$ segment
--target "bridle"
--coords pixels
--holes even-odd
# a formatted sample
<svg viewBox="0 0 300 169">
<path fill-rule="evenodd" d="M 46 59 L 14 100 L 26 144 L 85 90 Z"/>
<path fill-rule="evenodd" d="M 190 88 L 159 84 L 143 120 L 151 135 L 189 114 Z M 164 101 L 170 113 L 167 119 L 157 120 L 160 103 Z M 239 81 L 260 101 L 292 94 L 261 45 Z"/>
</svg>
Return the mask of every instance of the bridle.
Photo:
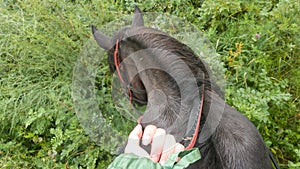
<svg viewBox="0 0 300 169">
<path fill-rule="evenodd" d="M 118 51 L 119 47 L 119 43 L 117 39 L 116 43 L 115 47 L 116 46 L 114 53 L 114 62 L 118 76 L 121 82 L 121 83 L 125 85 L 127 83 L 124 80 L 120 71 L 120 66 L 119 53 Z M 132 91 L 128 85 L 127 86 L 127 91 L 128 89 L 130 103 L 132 103 L 132 97 L 133 99 Z"/>
<path fill-rule="evenodd" d="M 197 139 L 198 137 L 198 135 L 200 127 L 201 116 L 202 114 L 204 102 L 204 97 L 205 87 L 203 83 L 202 86 L 202 90 L 200 106 L 199 110 L 198 115 L 196 126 L 194 133 L 188 146 L 184 148 L 186 149 L 184 150 L 188 150 L 194 147 Z"/>
<path fill-rule="evenodd" d="M 200 127 L 200 124 L 203 107 L 204 101 L 204 94 L 205 88 L 203 83 L 202 86 L 202 94 L 201 99 L 200 106 L 197 119 L 196 127 L 192 137 L 188 137 L 190 138 L 191 141 L 190 142 L 185 148 L 185 150 L 188 150 L 194 147 L 197 139 Z M 132 90 L 126 83 L 122 76 L 120 68 L 119 48 L 119 41 L 117 40 L 115 45 L 114 56 L 114 62 L 118 76 L 120 80 L 123 85 L 127 86 L 128 93 L 130 102 L 132 103 L 133 94 Z M 138 124 L 140 124 L 142 119 L 142 116 L 140 116 L 137 121 Z M 185 140 L 189 140 L 189 139 L 185 139 Z M 185 138 L 187 138 L 186 136 Z M 204 75 L 203 76 L 204 78 Z"/>
</svg>

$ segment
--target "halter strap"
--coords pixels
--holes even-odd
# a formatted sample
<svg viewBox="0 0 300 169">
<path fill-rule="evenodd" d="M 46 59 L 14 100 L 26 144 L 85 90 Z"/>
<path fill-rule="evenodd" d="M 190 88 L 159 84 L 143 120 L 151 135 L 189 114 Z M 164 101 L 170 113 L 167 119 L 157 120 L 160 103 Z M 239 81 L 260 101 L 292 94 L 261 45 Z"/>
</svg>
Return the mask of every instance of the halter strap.
<svg viewBox="0 0 300 169">
<path fill-rule="evenodd" d="M 126 84 L 124 80 L 120 71 L 120 65 L 119 54 L 118 50 L 119 48 L 119 44 L 118 39 L 116 42 L 114 54 L 114 62 L 118 76 L 120 80 L 123 85 L 127 85 Z M 129 95 L 130 103 L 132 103 L 132 92 L 130 88 L 128 86 L 127 88 Z"/>
</svg>

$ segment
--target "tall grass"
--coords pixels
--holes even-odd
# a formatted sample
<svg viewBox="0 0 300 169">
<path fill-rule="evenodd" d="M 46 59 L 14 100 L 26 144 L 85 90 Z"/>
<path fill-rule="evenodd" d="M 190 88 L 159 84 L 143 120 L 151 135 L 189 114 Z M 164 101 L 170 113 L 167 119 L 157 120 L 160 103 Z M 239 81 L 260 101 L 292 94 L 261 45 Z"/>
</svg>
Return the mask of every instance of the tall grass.
<svg viewBox="0 0 300 169">
<path fill-rule="evenodd" d="M 245 114 L 257 125 L 267 144 L 281 164 L 282 168 L 296 168 L 300 166 L 299 131 L 300 108 L 299 103 L 299 91 L 300 77 L 299 72 L 300 6 L 297 0 L 264 2 L 258 1 L 242 1 L 236 0 L 228 2 L 219 0 L 215 1 L 208 0 L 196 2 L 177 0 L 169 3 L 158 0 L 152 1 L 76 1 L 18 1 L 2 0 L 0 4 L 0 148 L 0 168 L 105 168 L 114 157 L 94 143 L 85 134 L 76 117 L 71 95 L 72 73 L 76 60 L 85 42 L 91 37 L 90 24 L 101 25 L 113 20 L 126 13 L 132 12 L 134 4 L 138 4 L 145 11 L 165 12 L 182 17 L 193 23 L 207 35 L 215 45 L 218 52 L 222 57 L 227 69 L 226 75 L 228 86 L 227 90 L 228 102 Z M 110 76 L 107 69 L 102 69 L 102 80 L 108 87 L 105 92 L 109 92 Z M 114 112 L 109 96 L 101 100 L 107 104 L 106 111 Z M 243 46 L 235 45 L 243 42 Z"/>
</svg>

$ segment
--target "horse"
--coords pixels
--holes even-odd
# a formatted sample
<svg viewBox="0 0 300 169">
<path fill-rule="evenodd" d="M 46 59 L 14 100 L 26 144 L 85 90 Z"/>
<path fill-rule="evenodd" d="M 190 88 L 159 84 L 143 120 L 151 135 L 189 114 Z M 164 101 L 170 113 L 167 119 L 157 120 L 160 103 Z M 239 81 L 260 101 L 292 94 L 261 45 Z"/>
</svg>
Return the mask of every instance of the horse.
<svg viewBox="0 0 300 169">
<path fill-rule="evenodd" d="M 137 6 L 135 8 L 132 25 L 121 29 L 111 38 L 105 35 L 94 26 L 92 26 L 92 33 L 99 46 L 105 50 L 107 50 L 109 66 L 112 72 L 116 71 L 123 84 L 126 86 L 126 91 L 131 101 L 137 105 L 146 105 L 146 109 L 141 121 L 143 128 L 151 124 L 161 128 L 165 129 L 167 133 L 174 135 L 176 141 L 186 145 L 198 148 L 201 154 L 201 159 L 189 166 L 188 169 L 270 169 L 274 168 L 270 159 L 270 153 L 264 142 L 264 141 L 258 130 L 250 120 L 235 109 L 227 104 L 221 96 L 222 94 L 215 83 L 210 78 L 210 71 L 202 60 L 186 45 L 180 42 L 166 33 L 156 29 L 144 26 L 144 19 L 141 11 Z M 192 137 L 197 137 L 191 145 L 191 138 L 187 136 L 187 131 L 192 128 Z"/>
</svg>

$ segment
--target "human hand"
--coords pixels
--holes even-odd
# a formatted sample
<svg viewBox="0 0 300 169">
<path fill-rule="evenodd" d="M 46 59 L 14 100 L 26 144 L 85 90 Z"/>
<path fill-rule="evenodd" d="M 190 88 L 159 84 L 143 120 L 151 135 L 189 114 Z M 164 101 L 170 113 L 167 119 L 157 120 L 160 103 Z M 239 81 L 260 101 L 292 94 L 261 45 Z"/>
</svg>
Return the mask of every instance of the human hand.
<svg viewBox="0 0 300 169">
<path fill-rule="evenodd" d="M 167 135 L 165 130 L 157 127 L 153 125 L 147 125 L 143 133 L 142 127 L 139 123 L 129 135 L 127 144 L 125 148 L 125 153 L 132 153 L 142 157 L 146 157 L 150 158 L 153 162 L 158 162 L 162 164 L 165 162 L 170 154 L 182 151 L 184 150 L 184 146 L 182 144 L 176 143 L 175 137 L 169 134 L 168 133 Z M 143 145 L 147 145 L 151 144 L 151 151 L 149 155 L 144 149 L 140 147 L 140 143 L 141 139 Z"/>
</svg>

